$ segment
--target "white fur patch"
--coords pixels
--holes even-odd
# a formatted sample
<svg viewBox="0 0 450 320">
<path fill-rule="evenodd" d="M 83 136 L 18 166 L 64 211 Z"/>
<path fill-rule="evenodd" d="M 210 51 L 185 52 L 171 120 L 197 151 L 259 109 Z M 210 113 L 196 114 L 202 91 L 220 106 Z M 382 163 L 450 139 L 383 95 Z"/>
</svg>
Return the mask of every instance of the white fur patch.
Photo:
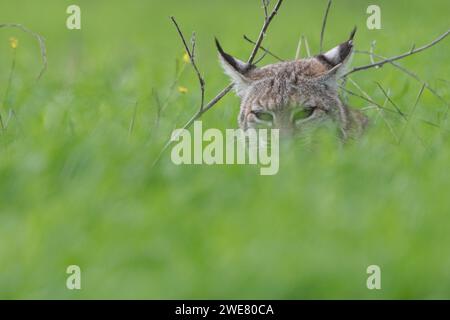
<svg viewBox="0 0 450 320">
<path fill-rule="evenodd" d="M 222 66 L 225 72 L 231 79 L 234 83 L 234 88 L 238 96 L 243 97 L 250 84 L 250 80 L 248 79 L 241 73 L 232 66 L 219 54 L 219 59 Z M 246 65 L 245 63 L 237 59 L 235 59 L 239 67 L 239 68 L 244 69 Z"/>
<path fill-rule="evenodd" d="M 339 63 L 340 57 L 340 51 L 339 46 L 337 46 L 324 54 L 324 55 L 326 58 L 326 59 L 335 64 Z"/>
</svg>

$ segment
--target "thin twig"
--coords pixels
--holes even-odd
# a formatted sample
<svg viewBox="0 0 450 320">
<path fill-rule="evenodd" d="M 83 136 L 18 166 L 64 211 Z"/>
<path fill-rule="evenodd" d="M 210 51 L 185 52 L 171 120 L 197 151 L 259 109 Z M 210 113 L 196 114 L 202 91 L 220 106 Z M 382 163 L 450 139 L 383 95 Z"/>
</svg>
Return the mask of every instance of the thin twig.
<svg viewBox="0 0 450 320">
<path fill-rule="evenodd" d="M 271 13 L 268 17 L 264 19 L 264 23 L 258 37 L 258 39 L 247 62 L 250 66 L 252 64 L 261 46 L 266 34 L 270 24 L 274 18 L 277 14 L 284 0 L 278 0 L 273 9 Z M 219 102 L 222 98 L 232 90 L 234 86 L 233 82 L 219 92 L 207 105 L 203 105 L 191 118 L 181 129 L 187 129 L 206 112 Z M 172 139 L 170 139 L 165 145 L 154 162 L 153 166 L 157 164 L 162 155 L 168 148 L 172 143 Z M 178 25 L 173 16 L 171 18 L 176 27 L 179 34 L 182 39 L 185 48 L 189 49 L 187 45 L 184 37 Z M 190 57 L 191 59 L 190 51 L 191 50 L 187 50 Z"/>
<path fill-rule="evenodd" d="M 43 64 L 41 69 L 38 75 L 37 80 L 39 80 L 47 69 L 47 52 L 45 43 L 45 39 L 39 34 L 32 31 L 21 24 L 9 23 L 5 23 L 7 24 L 0 24 L 0 28 L 17 28 L 21 30 L 26 33 L 27 33 L 36 38 L 39 44 L 40 48 L 41 56 Z"/>
<path fill-rule="evenodd" d="M 435 45 L 441 41 L 445 38 L 450 34 L 450 30 L 449 30 L 434 40 L 430 43 L 419 48 L 415 49 L 415 46 L 409 51 L 406 53 L 400 55 L 385 59 L 376 63 L 374 63 L 367 65 L 353 68 L 349 72 L 345 73 L 342 77 L 345 77 L 353 73 L 369 69 L 371 68 L 380 67 L 387 63 L 390 63 L 407 57 L 423 51 Z"/>
<path fill-rule="evenodd" d="M 320 37 L 320 52 L 318 53 L 322 53 L 323 51 L 323 43 L 326 26 L 328 16 L 332 2 L 332 0 L 328 0 L 328 2 L 325 13 L 323 19 L 321 32 Z"/>
<path fill-rule="evenodd" d="M 384 109 L 386 106 L 388 102 L 388 98 L 385 98 L 384 102 L 383 103 L 383 108 L 382 108 L 378 108 L 378 112 L 377 117 L 381 117 L 381 118 L 388 128 L 390 132 L 393 136 L 397 144 L 400 142 L 399 138 L 396 132 L 395 131 L 393 126 L 389 120 L 385 117 L 385 113 Z M 390 91 L 387 93 L 390 94 Z"/>
<path fill-rule="evenodd" d="M 267 51 L 264 51 L 260 58 L 259 58 L 253 63 L 257 65 L 258 64 L 267 56 Z"/>
<path fill-rule="evenodd" d="M 210 109 L 218 102 L 227 94 L 233 89 L 234 83 L 230 84 L 225 88 L 213 99 L 201 110 L 198 110 L 186 123 L 182 128 L 182 129 L 186 129 L 190 128 L 193 123 L 201 117 L 204 113 Z M 179 136 L 175 136 L 174 138 L 166 142 L 166 143 L 157 157 L 152 166 L 156 165 L 163 154 L 169 147 L 172 143 L 172 141 L 177 140 Z M 181 130 L 179 132 L 181 135 Z"/>
<path fill-rule="evenodd" d="M 364 100 L 373 104 L 380 109 L 396 114 L 398 114 L 399 113 L 395 110 L 390 109 L 386 107 L 385 108 L 386 102 L 382 106 L 376 102 L 373 98 L 358 85 L 355 81 L 350 78 L 348 78 L 351 83 L 365 96 L 362 96 L 349 90 L 344 87 L 340 86 L 341 89 L 347 93 L 353 96 L 358 97 Z M 388 101 L 388 99 L 385 100 Z"/>
<path fill-rule="evenodd" d="M 259 50 L 266 35 L 266 33 L 270 24 L 273 19 L 277 14 L 279 9 L 281 6 L 283 2 L 283 0 L 278 0 L 278 1 L 275 6 L 270 15 L 266 18 L 255 45 L 251 54 L 247 62 L 250 66 L 252 64 Z"/>
<path fill-rule="evenodd" d="M 396 111 L 380 105 L 380 104 L 374 101 L 371 97 L 367 95 L 367 97 L 365 92 L 358 88 L 359 90 L 363 92 L 364 95 L 361 95 L 350 90 L 344 87 L 340 86 L 339 86 L 341 90 L 342 90 L 351 95 L 359 98 L 373 104 L 374 105 L 380 109 L 387 111 L 391 113 L 398 114 L 398 112 Z"/>
<path fill-rule="evenodd" d="M 339 88 L 349 94 L 371 103 L 383 110 L 398 115 L 398 111 L 390 109 L 382 106 L 373 100 L 373 99 L 365 97 L 364 96 L 351 91 L 346 88 L 339 85 Z M 418 119 L 422 122 L 428 125 L 441 129 L 443 129 L 441 126 L 437 124 L 424 119 Z M 408 114 L 403 114 L 407 117 L 408 117 Z M 447 130 L 445 131 L 450 131 L 448 130 Z"/>
<path fill-rule="evenodd" d="M 389 63 L 398 69 L 414 79 L 423 85 L 425 85 L 426 89 L 430 92 L 437 98 L 446 105 L 447 109 L 447 111 L 449 110 L 450 106 L 449 102 L 444 99 L 440 94 L 425 81 L 421 79 L 418 75 L 399 64 L 399 63 L 391 61 Z M 373 52 L 362 51 L 356 50 L 355 53 L 360 54 L 364 54 L 379 58 L 380 59 L 386 59 L 385 57 L 380 55 L 376 54 Z"/>
<path fill-rule="evenodd" d="M 410 117 L 403 113 L 393 100 L 392 100 L 390 96 L 384 89 L 380 83 L 376 82 L 377 85 L 380 89 L 384 95 L 388 100 L 394 107 L 401 116 L 408 124 Z M 414 134 L 419 140 L 422 144 L 424 147 L 425 145 L 422 139 L 418 134 L 414 132 Z M 423 92 L 423 90 L 421 90 L 421 92 L 419 96 L 417 101 L 416 102 L 416 106 Z M 401 137 L 398 141 L 399 144 L 401 141 Z"/>
<path fill-rule="evenodd" d="M 177 22 L 173 16 L 172 15 L 171 19 L 176 28 L 184 46 L 186 51 L 189 56 L 192 65 L 195 71 L 199 81 L 201 93 L 201 101 L 199 109 L 202 110 L 204 106 L 205 94 L 205 83 L 204 79 L 199 70 L 196 63 L 195 58 L 193 53 L 195 53 L 195 34 L 194 32 L 192 39 L 191 37 L 192 46 L 192 50 L 190 49 L 182 32 Z"/>
<path fill-rule="evenodd" d="M 191 44 L 192 48 L 191 51 L 193 59 L 195 60 L 195 56 L 196 42 L 196 34 L 197 33 L 193 32 L 191 38 Z"/>
<path fill-rule="evenodd" d="M 267 20 L 269 16 L 268 15 L 268 10 L 269 10 L 268 8 L 270 4 L 270 0 L 262 0 L 263 7 L 265 16 L 266 21 Z"/>
<path fill-rule="evenodd" d="M 394 107 L 400 116 L 405 120 L 407 120 L 407 118 L 405 115 L 397 105 L 391 98 L 390 96 L 385 90 L 379 82 L 375 82 L 378 87 L 382 92 L 383 94 Z"/>
<path fill-rule="evenodd" d="M 426 89 L 447 106 L 447 113 L 450 109 L 450 103 L 444 99 L 434 88 L 429 85 L 429 83 L 421 79 L 418 75 L 404 67 L 395 61 L 402 58 L 389 58 L 375 53 L 374 51 L 376 42 L 372 41 L 370 51 L 359 50 L 355 50 L 355 53 L 369 55 L 371 61 L 371 65 L 377 69 L 388 63 L 392 65 L 398 69 L 414 79 L 423 85 L 425 85 Z M 303 36 L 301 36 L 297 47 L 296 58 L 297 60 L 300 56 L 300 52 L 302 44 L 302 40 Z M 443 35 L 427 46 L 426 47 L 428 48 L 437 43 L 447 36 L 450 31 Z M 411 50 L 407 53 L 412 54 L 422 51 L 426 49 L 425 47 L 415 50 L 415 45 L 413 45 Z M 374 57 L 382 60 L 382 64 L 375 62 Z M 277 55 L 270 51 L 267 53 L 276 58 L 278 58 Z M 445 82 L 450 83 L 450 82 L 444 79 L 438 79 Z M 344 80 L 351 72 L 343 76 Z M 439 127 L 439 126 L 431 122 L 431 125 Z M 254 43 L 251 39 L 245 39 L 248 41 Z"/>
<path fill-rule="evenodd" d="M 358 91 L 362 93 L 367 98 L 373 100 L 366 91 L 365 91 L 360 87 L 358 83 L 351 78 L 346 78 L 352 85 L 358 89 Z M 344 83 L 343 86 L 345 87 Z"/>
<path fill-rule="evenodd" d="M 427 82 L 423 80 L 416 74 L 394 61 L 390 61 L 389 63 L 406 74 L 413 78 L 422 84 L 425 84 L 426 88 L 434 95 L 440 100 L 446 104 L 448 104 L 448 102 L 431 87 Z M 383 56 L 372 52 L 363 51 L 359 50 L 355 50 L 355 53 L 360 54 L 362 54 L 371 55 L 380 59 L 387 59 Z"/>
<path fill-rule="evenodd" d="M 401 141 L 406 133 L 406 132 L 411 121 L 412 117 L 415 112 L 419 102 L 423 94 L 425 88 L 426 88 L 425 84 L 423 84 L 416 99 L 414 106 L 410 115 L 409 119 L 405 125 L 405 127 L 400 137 L 400 141 Z M 422 139 L 420 139 L 422 143 L 423 144 L 424 144 Z"/>
<path fill-rule="evenodd" d="M 262 46 L 261 45 L 260 49 L 269 55 L 281 62 L 284 62 L 285 60 L 281 58 L 269 50 Z M 256 42 L 252 40 L 248 37 L 245 35 L 243 35 L 244 40 L 245 40 L 250 43 L 254 45 L 256 45 Z"/>
<path fill-rule="evenodd" d="M 349 78 L 347 79 L 365 96 L 361 96 L 348 90 L 344 88 L 341 88 L 345 91 L 350 94 L 361 98 L 371 103 L 378 109 L 378 113 L 377 116 L 380 116 L 388 128 L 390 132 L 393 136 L 397 144 L 399 140 L 397 135 L 392 125 L 384 115 L 384 111 L 387 111 L 392 112 L 397 114 L 397 112 L 386 107 L 388 100 L 386 97 L 383 105 L 378 104 L 375 100 L 356 83 L 353 79 Z"/>
<path fill-rule="evenodd" d="M 407 124 L 409 120 L 409 116 L 402 112 L 395 102 L 391 99 L 390 95 L 386 92 L 380 83 L 376 82 L 375 82 L 382 92 L 383 94 L 394 107 L 398 113 L 399 114 L 400 114 L 403 120 L 404 120 Z M 424 147 L 425 145 L 422 139 L 418 134 L 414 132 L 414 134 L 419 140 L 422 144 Z M 398 143 L 402 142 L 401 141 L 401 138 L 399 138 Z"/>
<path fill-rule="evenodd" d="M 385 117 L 385 113 L 384 109 L 382 109 L 378 108 L 378 116 L 380 116 L 396 140 L 398 144 L 399 140 L 398 136 L 393 127 L 390 121 Z M 382 108 L 386 108 L 387 102 L 388 104 L 388 100 L 386 97 L 385 99 L 382 106 L 384 107 Z M 388 92 L 389 94 L 391 93 L 389 92 Z"/>
</svg>

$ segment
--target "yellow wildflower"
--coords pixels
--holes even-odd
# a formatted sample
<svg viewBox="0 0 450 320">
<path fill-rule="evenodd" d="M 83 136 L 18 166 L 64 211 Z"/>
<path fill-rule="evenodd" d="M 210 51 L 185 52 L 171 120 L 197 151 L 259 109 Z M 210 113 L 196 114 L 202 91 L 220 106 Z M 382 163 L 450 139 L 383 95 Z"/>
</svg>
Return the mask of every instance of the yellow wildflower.
<svg viewBox="0 0 450 320">
<path fill-rule="evenodd" d="M 18 39 L 17 39 L 13 37 L 12 37 L 8 40 L 10 41 L 10 45 L 12 49 L 16 49 L 18 46 Z"/>
<path fill-rule="evenodd" d="M 185 52 L 182 59 L 184 63 L 190 63 L 190 57 L 188 53 L 186 52 Z"/>
<path fill-rule="evenodd" d="M 188 93 L 188 89 L 186 87 L 182 86 L 178 87 L 178 89 L 179 93 L 184 94 Z"/>
</svg>

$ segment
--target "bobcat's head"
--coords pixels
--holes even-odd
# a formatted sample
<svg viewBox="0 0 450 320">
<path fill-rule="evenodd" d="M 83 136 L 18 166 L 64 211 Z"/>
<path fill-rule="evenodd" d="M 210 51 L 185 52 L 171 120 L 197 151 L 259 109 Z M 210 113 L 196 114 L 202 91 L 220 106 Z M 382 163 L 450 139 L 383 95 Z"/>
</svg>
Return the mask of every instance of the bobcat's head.
<svg viewBox="0 0 450 320">
<path fill-rule="evenodd" d="M 365 117 L 357 111 L 349 109 L 339 98 L 337 80 L 345 71 L 353 52 L 353 43 L 354 29 L 349 40 L 327 52 L 311 58 L 273 64 L 260 68 L 243 62 L 224 52 L 220 44 L 216 41 L 220 59 L 226 74 L 230 76 L 234 84 L 234 88 L 241 101 L 239 120 L 239 125 L 242 129 L 266 127 L 280 129 L 281 134 L 293 134 L 307 130 L 328 122 L 332 122 L 338 125 L 342 138 L 347 138 L 352 128 L 357 127 L 363 128 L 366 122 Z"/>
</svg>

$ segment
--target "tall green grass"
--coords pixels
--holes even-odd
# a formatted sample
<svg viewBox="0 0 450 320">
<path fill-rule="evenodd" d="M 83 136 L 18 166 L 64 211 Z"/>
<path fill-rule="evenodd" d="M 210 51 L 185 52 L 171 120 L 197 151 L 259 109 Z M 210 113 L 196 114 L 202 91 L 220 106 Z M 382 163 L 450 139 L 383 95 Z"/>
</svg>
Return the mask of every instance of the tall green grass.
<svg viewBox="0 0 450 320">
<path fill-rule="evenodd" d="M 80 1 L 82 12 L 82 31 L 72 31 L 65 29 L 66 9 L 70 1 L 47 0 L 36 2 L 18 0 L 1 3 L 0 22 L 18 22 L 45 36 L 48 49 L 49 69 L 39 82 L 35 81 L 40 68 L 39 47 L 33 38 L 16 30 L 0 29 L 0 98 L 4 97 L 13 55 L 7 39 L 19 38 L 15 70 L 6 104 L 0 104 L 3 118 L 14 111 L 7 128 L 0 134 L 0 298 L 217 298 L 450 298 L 450 210 L 449 185 L 450 142 L 447 106 L 426 91 L 413 111 L 421 85 L 390 66 L 357 74 L 353 79 L 381 105 L 386 99 L 375 83 L 380 82 L 403 112 L 410 114 L 408 123 L 394 113 L 381 114 L 375 109 L 366 111 L 372 121 L 368 132 L 360 142 L 343 147 L 328 137 L 307 148 L 299 144 L 285 142 L 281 149 L 281 166 L 278 176 L 262 177 L 255 166 L 174 166 L 167 152 L 155 168 L 151 166 L 173 129 L 182 125 L 198 107 L 199 99 L 198 83 L 189 65 L 185 68 L 172 93 L 170 89 L 184 51 L 167 16 L 175 15 L 186 33 L 197 31 L 199 64 L 207 83 L 207 98 L 212 98 L 228 81 L 219 67 L 213 41 L 216 35 L 228 51 L 245 60 L 252 48 L 241 38 L 244 33 L 256 39 L 261 23 L 260 1 Z M 381 1 L 383 30 L 370 31 L 365 28 L 366 7 L 373 2 L 344 0 L 333 3 L 325 39 L 326 48 L 344 41 L 355 24 L 359 27 L 355 46 L 366 51 L 375 39 L 378 53 L 391 56 L 426 43 L 448 29 L 448 0 Z M 284 58 L 293 58 L 300 34 L 307 36 L 313 52 L 317 51 L 325 1 L 286 1 L 268 34 L 266 46 Z M 449 102 L 450 40 L 401 63 L 425 79 Z M 203 117 L 204 127 L 235 128 L 239 100 L 231 94 Z M 66 290 L 66 268 L 73 263 L 82 268 L 82 291 Z M 382 290 L 372 292 L 366 288 L 366 268 L 374 263 L 382 269 Z M 350 96 L 350 105 L 363 109 L 371 104 Z M 168 106 L 158 114 L 155 92 Z M 368 57 L 355 56 L 354 65 L 368 64 Z M 177 86 L 186 86 L 188 94 L 177 93 Z M 422 120 L 440 125 L 438 129 Z"/>
</svg>

